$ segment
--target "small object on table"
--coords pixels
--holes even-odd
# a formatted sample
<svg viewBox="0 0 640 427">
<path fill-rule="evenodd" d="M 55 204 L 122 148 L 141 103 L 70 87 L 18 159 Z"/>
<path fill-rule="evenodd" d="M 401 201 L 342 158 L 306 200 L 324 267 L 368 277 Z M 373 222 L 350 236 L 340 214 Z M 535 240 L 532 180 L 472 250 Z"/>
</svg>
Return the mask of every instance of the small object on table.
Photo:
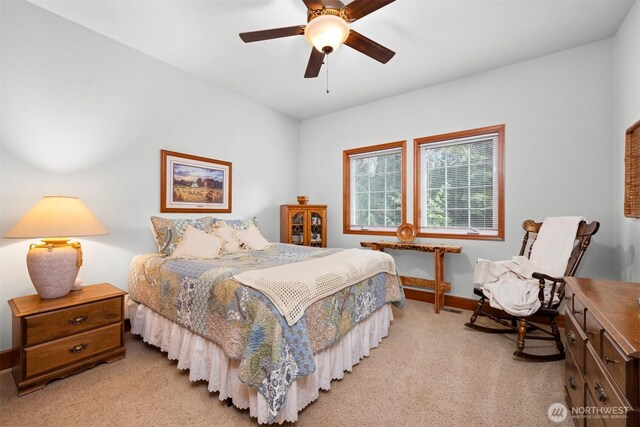
<svg viewBox="0 0 640 427">
<path fill-rule="evenodd" d="M 41 389 L 51 380 L 65 377 L 92 367 L 101 362 L 112 362 L 125 357 L 125 348 L 123 339 L 124 291 L 110 284 L 104 283 L 84 287 L 80 290 L 56 299 L 43 299 L 37 295 L 33 295 L 15 298 L 8 301 L 12 313 L 13 331 L 13 348 L 18 354 L 18 364 L 12 368 L 19 396 Z"/>
<path fill-rule="evenodd" d="M 417 229 L 415 225 L 407 223 L 402 223 L 398 228 L 396 234 L 399 240 L 404 243 L 410 243 L 414 241 L 417 234 Z"/>
<path fill-rule="evenodd" d="M 76 291 L 80 290 L 84 287 L 84 283 L 83 279 L 77 277 L 71 289 L 71 291 Z"/>
<path fill-rule="evenodd" d="M 405 250 L 412 250 L 422 252 L 434 252 L 434 280 L 430 280 L 406 276 L 399 276 L 403 285 L 422 287 L 434 289 L 434 311 L 437 315 L 444 304 L 444 296 L 445 292 L 451 289 L 450 283 L 445 282 L 444 261 L 444 257 L 445 253 L 459 253 L 463 250 L 461 246 L 455 246 L 439 244 L 407 243 L 384 241 L 376 242 L 360 242 L 362 247 L 368 247 L 373 250 L 384 251 L 384 249 Z"/>
</svg>

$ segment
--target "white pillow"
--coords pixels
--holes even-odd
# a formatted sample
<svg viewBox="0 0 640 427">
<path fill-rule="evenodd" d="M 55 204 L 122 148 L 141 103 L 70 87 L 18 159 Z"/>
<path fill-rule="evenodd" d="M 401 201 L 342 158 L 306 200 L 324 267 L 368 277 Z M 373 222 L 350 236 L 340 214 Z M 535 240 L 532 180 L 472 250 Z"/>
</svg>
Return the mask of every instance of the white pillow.
<svg viewBox="0 0 640 427">
<path fill-rule="evenodd" d="M 212 235 L 188 225 L 186 228 L 182 239 L 169 257 L 170 258 L 216 258 L 219 254 L 224 242 L 224 240 L 218 236 Z"/>
<path fill-rule="evenodd" d="M 237 230 L 233 228 L 225 223 L 218 223 L 213 227 L 211 231 L 212 235 L 219 237 L 223 240 L 222 253 L 236 253 L 242 251 L 242 249 L 237 237 Z"/>
<path fill-rule="evenodd" d="M 265 249 L 271 245 L 271 243 L 263 237 L 259 229 L 254 225 L 250 225 L 245 229 L 237 232 L 237 237 L 239 241 L 253 250 L 261 250 Z"/>
</svg>

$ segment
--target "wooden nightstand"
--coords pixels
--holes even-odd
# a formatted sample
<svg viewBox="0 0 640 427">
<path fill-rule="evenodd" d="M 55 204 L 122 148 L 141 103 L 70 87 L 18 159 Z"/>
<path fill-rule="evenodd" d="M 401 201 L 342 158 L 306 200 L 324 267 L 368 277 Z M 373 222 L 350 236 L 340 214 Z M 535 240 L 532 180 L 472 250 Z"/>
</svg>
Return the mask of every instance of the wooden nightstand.
<svg viewBox="0 0 640 427">
<path fill-rule="evenodd" d="M 12 312 L 13 340 L 13 348 L 19 352 L 18 363 L 13 369 L 13 374 L 20 396 L 41 389 L 51 380 L 64 377 L 92 367 L 101 362 L 112 362 L 126 357 L 123 337 L 124 291 L 110 284 L 104 283 L 85 287 L 60 298 L 44 300 L 37 295 L 14 298 L 8 302 Z"/>
</svg>

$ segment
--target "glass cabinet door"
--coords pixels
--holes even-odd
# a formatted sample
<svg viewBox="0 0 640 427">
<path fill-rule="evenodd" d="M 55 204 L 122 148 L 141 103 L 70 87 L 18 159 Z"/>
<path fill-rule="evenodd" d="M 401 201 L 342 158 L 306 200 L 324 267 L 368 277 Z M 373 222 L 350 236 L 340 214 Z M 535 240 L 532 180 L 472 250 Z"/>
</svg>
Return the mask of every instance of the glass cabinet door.
<svg viewBox="0 0 640 427">
<path fill-rule="evenodd" d="M 324 236 L 323 235 L 324 220 L 324 216 L 318 212 L 310 211 L 310 232 L 309 245 L 315 247 L 323 247 Z"/>
<path fill-rule="evenodd" d="M 304 211 L 298 211 L 296 212 L 291 212 L 290 228 L 291 236 L 290 243 L 298 245 L 304 245 Z"/>
<path fill-rule="evenodd" d="M 312 205 L 308 206 L 288 205 L 280 205 L 280 241 L 284 243 L 306 246 L 323 247 L 327 247 L 327 214 L 326 205 Z"/>
</svg>

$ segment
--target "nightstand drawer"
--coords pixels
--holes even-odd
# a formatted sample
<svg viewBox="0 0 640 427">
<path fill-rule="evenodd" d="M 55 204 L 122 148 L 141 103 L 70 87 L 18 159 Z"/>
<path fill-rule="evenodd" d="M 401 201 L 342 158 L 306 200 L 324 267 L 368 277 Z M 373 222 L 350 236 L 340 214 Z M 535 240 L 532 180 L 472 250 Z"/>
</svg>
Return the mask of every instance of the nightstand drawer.
<svg viewBox="0 0 640 427">
<path fill-rule="evenodd" d="M 66 338 L 62 338 L 51 342 L 34 346 L 24 350 L 26 363 L 25 370 L 25 376 L 28 377 L 62 366 L 70 364 L 97 353 L 122 346 L 121 337 L 122 323 L 117 323 L 108 326 L 74 335 Z"/>
<path fill-rule="evenodd" d="M 102 301 L 94 302 L 25 317 L 26 325 L 26 339 L 25 346 L 29 346 L 59 338 L 65 337 L 80 332 L 122 321 L 122 299 L 118 297 Z"/>
</svg>

